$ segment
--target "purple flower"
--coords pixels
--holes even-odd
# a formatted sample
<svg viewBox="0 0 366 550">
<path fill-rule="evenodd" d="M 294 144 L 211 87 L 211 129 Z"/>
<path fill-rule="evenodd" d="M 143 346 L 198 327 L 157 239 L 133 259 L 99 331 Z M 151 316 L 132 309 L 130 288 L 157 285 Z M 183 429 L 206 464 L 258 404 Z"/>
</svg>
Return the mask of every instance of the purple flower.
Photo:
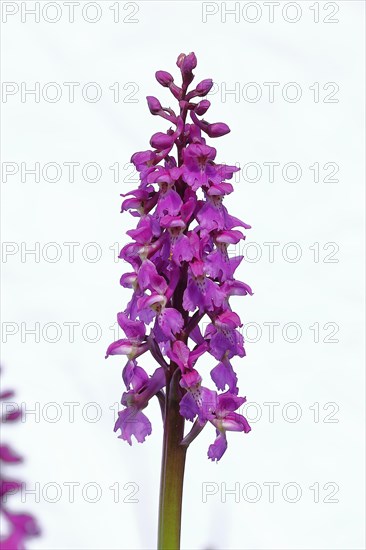
<svg viewBox="0 0 366 550">
<path fill-rule="evenodd" d="M 213 323 L 210 323 L 207 327 L 205 333 L 205 337 L 210 343 L 210 352 L 214 357 L 220 361 L 225 358 L 231 358 L 236 355 L 243 358 L 245 355 L 245 351 L 243 345 L 243 336 L 237 329 L 241 324 L 239 316 L 231 311 L 227 310 L 217 316 Z"/>
<path fill-rule="evenodd" d="M 189 348 L 183 341 L 176 340 L 168 351 L 167 353 L 168 357 L 178 365 L 181 370 L 183 377 L 187 371 L 190 372 L 193 368 L 196 362 L 202 354 L 206 352 L 208 348 L 208 344 L 205 342 L 197 346 L 191 352 Z"/>
<path fill-rule="evenodd" d="M 207 418 L 216 428 L 216 441 L 209 447 L 208 456 L 211 460 L 220 460 L 227 447 L 226 432 L 231 431 L 248 433 L 251 429 L 245 417 L 235 412 L 246 400 L 246 398 L 241 398 L 228 392 L 224 394 L 216 395 L 214 401 L 207 412 Z"/>
<path fill-rule="evenodd" d="M 213 80 L 207 77 L 189 90 L 197 63 L 194 52 L 178 55 L 177 64 L 181 74 L 181 83 L 177 83 L 172 74 L 161 70 L 156 72 L 157 81 L 171 92 L 177 106 L 167 107 L 154 96 L 147 96 L 147 105 L 152 114 L 166 120 L 169 126 L 153 135 L 150 140 L 151 149 L 133 154 L 131 160 L 140 176 L 138 188 L 123 195 L 122 212 L 129 211 L 137 220 L 136 227 L 126 232 L 131 240 L 121 250 L 120 257 L 131 265 L 130 271 L 122 276 L 120 282 L 123 287 L 132 290 L 132 296 L 124 312 L 118 314 L 118 323 L 126 336 L 108 346 L 107 355 L 126 355 L 127 361 L 123 368 L 123 379 L 126 389 L 121 402 L 124 407 L 120 412 L 115 427 L 120 433 L 119 437 L 131 444 L 133 435 L 139 443 L 152 433 L 152 426 L 144 411 L 151 398 L 157 395 L 165 422 L 174 406 L 182 418 L 194 422 L 192 429 L 181 442 L 187 446 L 205 425 L 211 423 L 216 431 L 216 440 L 209 448 L 208 457 L 219 461 L 227 447 L 226 432 L 231 431 L 248 432 L 250 428 L 245 418 L 236 411 L 246 399 L 238 396 L 238 378 L 233 368 L 232 358 L 245 356 L 244 342 L 240 329 L 242 325 L 239 315 L 232 310 L 231 297 L 252 295 L 251 287 L 235 278 L 235 274 L 244 257 L 239 254 L 233 257 L 228 249 L 245 238 L 242 231 L 251 227 L 229 213 L 223 202 L 235 189 L 229 181 L 240 167 L 216 162 L 217 151 L 206 139 L 222 137 L 231 131 L 224 122 L 208 122 L 202 118 L 210 107 L 210 102 L 203 98 L 213 86 Z M 149 351 L 158 366 L 151 376 L 139 364 Z M 216 359 L 215 367 L 208 368 L 204 356 Z M 205 376 L 216 390 L 204 386 Z M 206 329 L 200 328 L 201 320 Z"/>
<path fill-rule="evenodd" d="M 171 74 L 165 71 L 157 71 L 155 75 L 157 80 L 162 86 L 167 87 L 173 82 L 173 78 Z"/>
<path fill-rule="evenodd" d="M 149 212 L 155 205 L 158 198 L 158 194 L 154 191 L 152 187 L 147 187 L 144 189 L 138 189 L 121 196 L 125 197 L 132 195 L 134 198 L 129 198 L 124 200 L 121 207 L 121 212 L 129 210 L 131 214 L 135 217 L 140 217 L 149 213 Z"/>
<path fill-rule="evenodd" d="M 202 388 L 198 402 L 200 422 L 203 423 L 209 421 L 216 429 L 216 441 L 209 447 L 208 456 L 211 460 L 219 460 L 227 449 L 226 432 L 231 431 L 248 433 L 251 429 L 245 417 L 235 412 L 238 408 L 246 402 L 246 398 L 238 396 L 230 392 L 219 394 L 206 388 Z"/>
<path fill-rule="evenodd" d="M 203 144 L 190 144 L 187 148 L 183 150 L 183 156 L 184 162 L 183 167 L 183 180 L 195 191 L 203 185 L 207 185 L 210 181 L 214 183 L 218 176 L 216 166 L 213 161 L 216 156 L 216 149 Z"/>
<path fill-rule="evenodd" d="M 237 382 L 237 376 L 230 362 L 227 358 L 223 358 L 218 364 L 218 365 L 211 370 L 211 377 L 214 382 L 219 390 L 225 390 L 227 385 L 230 391 L 236 394 L 238 393 Z"/>
<path fill-rule="evenodd" d="M 0 520 L 3 526 L 4 518 L 7 525 L 6 531 L 9 533 L 4 537 L 0 539 L 0 547 L 4 550 L 23 550 L 25 541 L 29 538 L 40 534 L 39 528 L 34 517 L 29 514 L 21 513 L 16 513 L 8 509 L 7 501 L 10 496 L 17 493 L 24 485 L 21 481 L 8 478 L 5 474 L 7 467 L 22 462 L 22 457 L 11 447 L 4 443 L 0 443 Z M 13 408 L 13 404 L 9 404 L 9 410 L 0 417 L 0 425 L 9 422 L 13 422 L 21 418 L 21 410 Z M 6 401 L 13 397 L 14 393 L 10 391 L 0 392 L 0 400 Z M 8 409 L 5 405 L 4 410 Z"/>
<path fill-rule="evenodd" d="M 126 355 L 130 360 L 139 356 L 147 351 L 148 345 L 142 341 L 145 339 L 145 324 L 141 321 L 130 320 L 125 313 L 118 313 L 117 320 L 119 325 L 125 333 L 127 337 L 126 339 L 121 339 L 114 342 L 109 346 L 106 353 L 106 358 L 110 355 Z"/>
<path fill-rule="evenodd" d="M 203 261 L 195 261 L 190 264 L 187 288 L 184 292 L 183 301 L 183 307 L 188 311 L 195 311 L 197 307 L 202 311 L 211 311 L 222 306 L 225 296 L 218 284 L 214 282 L 211 278 L 206 276 L 205 265 Z"/>
<path fill-rule="evenodd" d="M 238 256 L 233 258 L 229 258 L 228 249 L 229 244 L 236 244 L 244 237 L 240 231 L 230 230 L 218 232 L 213 238 L 216 246 L 214 250 L 207 256 L 207 272 L 213 279 L 218 279 L 222 282 L 232 279 L 235 271 L 243 259 L 243 256 Z"/>
<path fill-rule="evenodd" d="M 163 368 L 159 367 L 150 379 L 144 370 L 140 368 L 140 375 L 134 378 L 132 383 L 134 387 L 129 391 L 124 393 L 122 397 L 121 402 L 126 408 L 118 413 L 118 418 L 115 424 L 114 431 L 121 430 L 120 438 L 132 445 L 131 437 L 133 434 L 138 442 L 143 442 L 148 434 L 149 436 L 152 430 L 150 420 L 140 411 L 147 406 L 149 401 L 165 384 L 165 376 Z"/>
</svg>

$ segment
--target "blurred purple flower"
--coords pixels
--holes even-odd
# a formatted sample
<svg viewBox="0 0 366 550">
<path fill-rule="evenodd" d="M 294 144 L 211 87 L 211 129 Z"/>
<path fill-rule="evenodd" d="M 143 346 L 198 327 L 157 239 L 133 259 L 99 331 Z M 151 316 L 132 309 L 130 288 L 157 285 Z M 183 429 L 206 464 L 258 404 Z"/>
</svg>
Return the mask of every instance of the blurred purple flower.
<svg viewBox="0 0 366 550">
<path fill-rule="evenodd" d="M 17 480 L 8 478 L 4 472 L 7 465 L 13 465 L 22 462 L 22 457 L 16 453 L 14 449 L 5 443 L 0 443 L 0 517 L 2 526 L 6 525 L 5 529 L 6 535 L 0 539 L 0 548 L 3 550 L 25 550 L 25 542 L 28 538 L 39 535 L 40 531 L 35 519 L 32 515 L 23 513 L 16 513 L 8 509 L 8 498 L 16 493 L 22 488 L 24 484 Z M 4 424 L 8 422 L 13 422 L 21 418 L 21 412 L 19 408 L 14 406 L 13 402 L 5 403 L 15 395 L 12 391 L 5 391 L 0 393 L 0 400 L 5 402 L 2 407 L 2 411 L 5 411 L 0 418 L 0 424 Z"/>
</svg>

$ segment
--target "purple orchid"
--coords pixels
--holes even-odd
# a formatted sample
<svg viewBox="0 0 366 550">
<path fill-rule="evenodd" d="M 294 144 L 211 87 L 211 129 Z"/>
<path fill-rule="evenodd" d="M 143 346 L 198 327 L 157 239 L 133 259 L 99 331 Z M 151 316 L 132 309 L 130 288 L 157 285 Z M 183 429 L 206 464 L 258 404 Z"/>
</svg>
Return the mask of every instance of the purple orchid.
<svg viewBox="0 0 366 550">
<path fill-rule="evenodd" d="M 131 444 L 133 435 L 139 443 L 151 434 L 152 428 L 144 410 L 153 396 L 157 395 L 162 410 L 164 431 L 161 513 L 168 504 L 166 495 L 171 459 L 176 466 L 180 459 L 183 468 L 186 448 L 208 423 L 215 427 L 216 439 L 208 450 L 208 459 L 219 461 L 227 448 L 227 431 L 249 432 L 250 428 L 246 419 L 236 411 L 246 400 L 238 395 L 238 379 L 231 362 L 232 357 L 245 357 L 243 338 L 239 329 L 242 325 L 240 318 L 231 308 L 230 297 L 253 294 L 248 284 L 235 280 L 234 274 L 242 260 L 242 256 L 230 257 L 228 248 L 245 238 L 242 230 L 251 227 L 230 214 L 222 201 L 234 190 L 229 181 L 239 167 L 216 163 L 217 151 L 203 137 L 215 138 L 228 134 L 230 128 L 223 122 L 210 123 L 201 118 L 210 107 L 210 101 L 202 98 L 211 90 L 212 79 L 205 79 L 188 91 L 197 62 L 195 53 L 179 55 L 177 62 L 183 80 L 178 85 L 170 73 L 161 70 L 156 73 L 156 80 L 171 92 L 178 103 L 178 110 L 163 106 L 156 97 L 147 96 L 149 112 L 168 121 L 171 126 L 167 131 L 154 134 L 150 141 L 151 149 L 135 153 L 131 159 L 139 174 L 140 183 L 138 188 L 124 195 L 121 211 L 129 211 L 138 221 L 136 228 L 126 232 L 132 240 L 122 248 L 119 256 L 130 264 L 133 271 L 121 276 L 121 285 L 134 291 L 124 312 L 118 314 L 118 322 L 126 337 L 108 346 L 107 355 L 124 355 L 128 358 L 122 374 L 126 389 L 121 401 L 125 408 L 120 412 L 114 429 L 120 431 L 120 438 Z M 137 360 L 149 351 L 159 366 L 151 375 L 138 365 Z M 203 385 L 203 379 L 210 373 L 201 357 L 205 355 L 215 359 L 216 365 L 210 370 L 211 378 L 219 393 Z M 191 430 L 184 434 L 185 419 L 194 423 Z M 199 324 L 207 319 L 208 323 L 203 334 Z M 163 547 L 164 529 L 161 525 L 160 540 Z M 172 543 L 175 548 L 179 542 L 176 537 Z M 201 369 L 195 369 L 198 361 Z"/>
<path fill-rule="evenodd" d="M 2 526 L 4 518 L 7 525 L 5 538 L 0 538 L 0 546 L 2 550 L 24 550 L 24 543 L 28 538 L 39 535 L 40 531 L 38 526 L 33 516 L 25 513 L 16 513 L 8 509 L 7 501 L 10 496 L 15 494 L 22 488 L 24 484 L 17 480 L 11 479 L 4 475 L 4 471 L 7 465 L 14 465 L 22 462 L 22 457 L 15 452 L 13 448 L 4 443 L 0 443 L 0 469 L 1 473 L 0 482 L 0 514 Z M 21 418 L 21 412 L 19 409 L 13 410 L 9 402 L 9 411 L 4 413 L 0 418 L 0 424 L 4 424 L 8 422 L 13 422 Z M 5 391 L 0 394 L 0 400 L 7 401 L 15 395 L 12 391 Z M 7 405 L 3 410 L 7 410 Z"/>
</svg>

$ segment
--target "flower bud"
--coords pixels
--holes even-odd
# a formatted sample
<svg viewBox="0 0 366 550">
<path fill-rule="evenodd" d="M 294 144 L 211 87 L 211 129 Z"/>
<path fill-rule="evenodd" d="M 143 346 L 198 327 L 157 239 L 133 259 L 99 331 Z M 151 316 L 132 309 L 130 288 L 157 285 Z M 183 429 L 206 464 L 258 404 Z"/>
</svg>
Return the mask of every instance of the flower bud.
<svg viewBox="0 0 366 550">
<path fill-rule="evenodd" d="M 194 78 L 193 71 L 197 64 L 197 60 L 195 54 L 192 52 L 187 55 L 183 54 L 184 53 L 180 54 L 177 60 L 177 66 L 180 68 L 183 80 L 183 86 L 185 90 Z"/>
<path fill-rule="evenodd" d="M 173 145 L 174 139 L 175 139 L 173 135 L 169 135 L 165 133 L 159 132 L 157 133 L 156 133 L 151 137 L 150 144 L 152 147 L 161 151 L 161 150 L 169 148 Z"/>
<path fill-rule="evenodd" d="M 156 79 L 161 85 L 165 87 L 169 87 L 170 84 L 173 83 L 173 76 L 169 73 L 165 71 L 157 71 L 155 74 Z"/>
<path fill-rule="evenodd" d="M 197 66 L 197 59 L 193 51 L 187 55 L 183 53 L 181 53 L 178 57 L 177 61 L 177 65 L 181 70 L 184 75 L 187 74 L 191 73 L 193 69 Z"/>
<path fill-rule="evenodd" d="M 209 137 L 213 138 L 220 137 L 229 133 L 230 132 L 230 128 L 224 123 L 223 123 L 217 122 L 219 123 L 208 124 L 204 131 L 208 134 Z"/>
<path fill-rule="evenodd" d="M 211 89 L 213 85 L 213 83 L 212 79 L 206 79 L 202 81 L 196 86 L 196 95 L 200 97 L 207 95 L 208 93 Z"/>
<path fill-rule="evenodd" d="M 156 115 L 162 110 L 162 107 L 159 100 L 153 96 L 147 96 L 147 100 L 149 111 L 150 109 L 151 114 Z"/>
<path fill-rule="evenodd" d="M 192 72 L 192 70 L 196 68 L 197 64 L 197 60 L 195 55 L 192 51 L 184 58 L 181 69 L 183 73 L 187 74 Z"/>
<path fill-rule="evenodd" d="M 180 54 L 179 55 L 177 59 L 176 64 L 179 68 L 181 68 L 184 60 L 186 56 L 184 53 L 182 53 Z"/>
<path fill-rule="evenodd" d="M 211 104 L 210 105 L 210 101 L 206 100 L 203 100 L 199 102 L 195 108 L 195 111 L 197 115 L 202 115 L 206 113 Z"/>
</svg>

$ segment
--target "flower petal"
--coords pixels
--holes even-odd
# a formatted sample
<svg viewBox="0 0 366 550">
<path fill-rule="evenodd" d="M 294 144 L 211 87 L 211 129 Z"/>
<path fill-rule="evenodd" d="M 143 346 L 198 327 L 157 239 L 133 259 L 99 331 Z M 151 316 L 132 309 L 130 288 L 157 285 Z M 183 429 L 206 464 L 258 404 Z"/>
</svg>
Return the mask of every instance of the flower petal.
<svg viewBox="0 0 366 550">
<path fill-rule="evenodd" d="M 151 423 L 145 415 L 134 407 L 128 407 L 118 413 L 118 418 L 115 424 L 114 431 L 121 430 L 121 434 L 117 437 L 126 441 L 132 446 L 131 436 L 134 435 L 137 441 L 141 443 L 144 442 L 146 437 L 151 434 L 152 430 Z"/>
</svg>

